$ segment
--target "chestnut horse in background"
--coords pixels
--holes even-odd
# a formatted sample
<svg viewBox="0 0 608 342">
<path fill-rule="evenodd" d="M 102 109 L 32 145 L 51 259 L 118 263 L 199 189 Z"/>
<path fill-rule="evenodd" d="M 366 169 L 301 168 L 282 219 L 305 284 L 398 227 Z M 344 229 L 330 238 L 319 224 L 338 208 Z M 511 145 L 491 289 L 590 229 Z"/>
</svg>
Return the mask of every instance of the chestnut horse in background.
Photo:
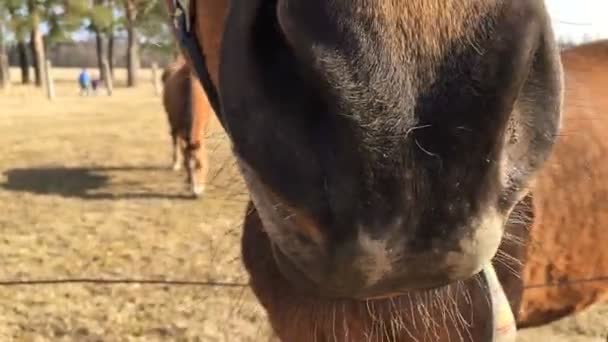
<svg viewBox="0 0 608 342">
<path fill-rule="evenodd" d="M 166 68 L 162 74 L 163 92 L 163 105 L 167 114 L 172 142 L 172 166 L 173 170 L 180 170 L 183 163 L 187 173 L 187 181 L 191 193 L 195 196 L 199 196 L 204 192 L 208 169 L 208 157 L 205 142 L 205 137 L 210 118 L 213 111 L 208 102 L 207 97 L 198 80 L 184 59 L 180 57 Z M 180 161 L 180 152 L 182 157 L 182 163 Z"/>
<path fill-rule="evenodd" d="M 543 1 L 367 0 L 230 0 L 190 1 L 194 33 L 205 58 L 205 67 L 221 100 L 219 118 L 228 135 L 252 199 L 245 217 L 242 245 L 243 259 L 254 293 L 265 308 L 274 331 L 282 341 L 484 341 L 491 312 L 477 275 L 483 265 L 492 261 L 520 326 L 539 325 L 567 316 L 607 297 L 608 284 L 597 282 L 576 283 L 578 279 L 608 274 L 608 252 L 599 243 L 607 240 L 608 166 L 604 159 L 608 152 L 605 86 L 608 82 L 606 44 L 577 48 L 563 53 L 564 69 Z"/>
</svg>

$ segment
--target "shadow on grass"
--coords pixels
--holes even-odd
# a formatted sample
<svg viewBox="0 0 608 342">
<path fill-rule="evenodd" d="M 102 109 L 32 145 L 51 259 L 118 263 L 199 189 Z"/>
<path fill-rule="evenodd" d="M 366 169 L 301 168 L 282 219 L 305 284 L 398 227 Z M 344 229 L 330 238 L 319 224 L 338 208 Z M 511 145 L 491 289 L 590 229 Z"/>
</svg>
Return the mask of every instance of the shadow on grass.
<svg viewBox="0 0 608 342">
<path fill-rule="evenodd" d="M 80 167 L 76 168 L 62 167 L 36 168 L 20 168 L 8 170 L 2 173 L 6 178 L 6 182 L 0 184 L 0 188 L 10 191 L 21 192 L 43 195 L 57 195 L 69 198 L 78 198 L 88 200 L 149 199 L 190 199 L 194 197 L 184 194 L 147 192 L 143 188 L 141 192 L 119 192 L 115 193 L 99 191 L 109 185 L 109 178 L 108 172 L 133 171 L 163 171 L 167 168 L 152 166 L 148 166 L 136 167 L 94 167 L 88 168 Z"/>
</svg>

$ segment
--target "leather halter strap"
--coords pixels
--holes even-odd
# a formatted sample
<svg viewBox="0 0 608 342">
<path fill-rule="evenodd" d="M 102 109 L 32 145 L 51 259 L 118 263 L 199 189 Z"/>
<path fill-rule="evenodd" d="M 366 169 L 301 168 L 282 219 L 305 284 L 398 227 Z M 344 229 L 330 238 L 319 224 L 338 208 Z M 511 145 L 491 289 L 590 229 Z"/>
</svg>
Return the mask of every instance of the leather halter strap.
<svg viewBox="0 0 608 342">
<path fill-rule="evenodd" d="M 201 83 L 211 105 L 217 115 L 219 120 L 223 122 L 218 89 L 212 82 L 206 62 L 205 53 L 202 46 L 200 45 L 193 27 L 193 20 L 191 11 L 192 5 L 191 0 L 172 0 L 173 8 L 173 25 L 180 45 L 182 49 L 188 56 L 192 63 L 196 75 Z"/>
<path fill-rule="evenodd" d="M 488 336 L 488 341 L 495 342 L 515 342 L 517 331 L 515 318 L 503 288 L 499 281 L 493 266 L 489 263 L 483 270 L 481 274 L 487 288 L 486 289 L 489 295 L 491 304 L 492 322 L 491 336 Z"/>
</svg>

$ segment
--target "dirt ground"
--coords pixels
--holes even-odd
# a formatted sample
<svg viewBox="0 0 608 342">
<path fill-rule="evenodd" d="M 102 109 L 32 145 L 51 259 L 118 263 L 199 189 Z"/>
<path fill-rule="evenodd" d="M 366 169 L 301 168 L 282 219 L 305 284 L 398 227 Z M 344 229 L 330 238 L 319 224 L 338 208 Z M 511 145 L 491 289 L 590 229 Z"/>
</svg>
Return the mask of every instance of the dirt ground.
<svg viewBox="0 0 608 342">
<path fill-rule="evenodd" d="M 114 96 L 79 97 L 75 82 L 79 70 L 55 70 L 58 98 L 49 103 L 40 90 L 16 85 L 8 94 L 0 95 L 0 341 L 266 341 L 269 334 L 261 309 L 244 284 L 246 279 L 239 257 L 240 224 L 247 195 L 233 163 L 227 141 L 216 123 L 210 131 L 211 178 L 206 195 L 197 201 L 187 198 L 183 173 L 170 171 L 170 146 L 167 126 L 159 97 L 155 95 L 149 78 L 136 90 L 121 88 L 118 81 Z M 601 306 L 550 326 L 521 332 L 520 341 L 573 342 L 605 341 L 608 333 L 608 306 Z M 68 279 L 96 280 L 112 279 L 157 281 L 153 283 L 79 283 L 61 282 Z M 50 281 L 42 284 L 27 283 L 33 280 Z M 125 71 L 118 71 L 119 79 Z"/>
</svg>

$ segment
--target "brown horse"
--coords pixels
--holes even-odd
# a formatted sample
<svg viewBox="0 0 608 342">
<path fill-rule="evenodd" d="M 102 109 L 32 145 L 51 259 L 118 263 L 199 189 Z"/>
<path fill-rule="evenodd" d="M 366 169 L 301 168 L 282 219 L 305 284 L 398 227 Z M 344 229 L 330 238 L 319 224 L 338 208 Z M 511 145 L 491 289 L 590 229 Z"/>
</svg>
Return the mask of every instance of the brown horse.
<svg viewBox="0 0 608 342">
<path fill-rule="evenodd" d="M 183 58 L 179 58 L 165 69 L 162 75 L 162 81 L 164 86 L 163 99 L 163 105 L 167 114 L 172 140 L 172 167 L 175 171 L 180 169 L 182 165 L 179 160 L 180 151 L 187 174 L 187 182 L 193 195 L 198 196 L 202 194 L 204 190 L 208 169 L 208 158 L 205 143 L 205 135 L 210 117 L 213 111 L 209 105 L 206 95 L 195 75 L 191 72 L 190 68 Z"/>
<path fill-rule="evenodd" d="M 607 126 L 581 119 L 581 107 L 575 98 L 586 95 L 583 104 L 597 114 L 608 106 L 597 98 L 608 71 L 607 62 L 577 50 L 565 53 L 567 112 L 562 124 L 561 113 L 563 88 L 561 63 L 543 1 L 363 0 L 350 1 L 236 0 L 227 5 L 225 0 L 193 1 L 194 32 L 206 56 L 206 67 L 220 95 L 222 108 L 219 118 L 229 137 L 252 198 L 244 223 L 243 258 L 254 292 L 266 310 L 274 330 L 283 341 L 484 341 L 490 314 L 485 293 L 476 275 L 492 258 L 509 300 L 521 326 L 546 322 L 579 310 L 604 296 L 607 286 L 588 286 L 592 293 L 544 286 L 567 275 L 590 255 L 575 256 L 577 246 L 591 246 L 602 239 L 600 228 L 608 222 L 599 205 L 606 202 L 606 165 L 599 160 L 607 145 L 599 137 Z M 571 179 L 584 171 L 598 177 L 593 188 Z M 534 247 L 547 239 L 552 242 L 549 255 Z M 596 250 L 605 272 L 607 256 Z M 555 146 L 555 150 L 545 170 L 538 174 Z M 577 293 L 563 300 L 556 295 Z M 572 235 L 586 235 L 575 243 Z M 573 133 L 590 130 L 590 135 Z M 533 242 L 525 249 L 530 234 Z"/>
<path fill-rule="evenodd" d="M 582 310 L 595 303 L 608 300 L 608 251 L 604 246 L 608 241 L 608 145 L 606 138 L 608 130 L 608 99 L 606 95 L 608 84 L 608 41 L 599 41 L 563 51 L 562 58 L 565 71 L 566 91 L 563 127 L 553 153 L 540 175 L 533 189 L 535 219 L 524 276 L 525 283 L 529 288 L 524 293 L 520 318 L 521 326 L 540 325 Z"/>
</svg>

